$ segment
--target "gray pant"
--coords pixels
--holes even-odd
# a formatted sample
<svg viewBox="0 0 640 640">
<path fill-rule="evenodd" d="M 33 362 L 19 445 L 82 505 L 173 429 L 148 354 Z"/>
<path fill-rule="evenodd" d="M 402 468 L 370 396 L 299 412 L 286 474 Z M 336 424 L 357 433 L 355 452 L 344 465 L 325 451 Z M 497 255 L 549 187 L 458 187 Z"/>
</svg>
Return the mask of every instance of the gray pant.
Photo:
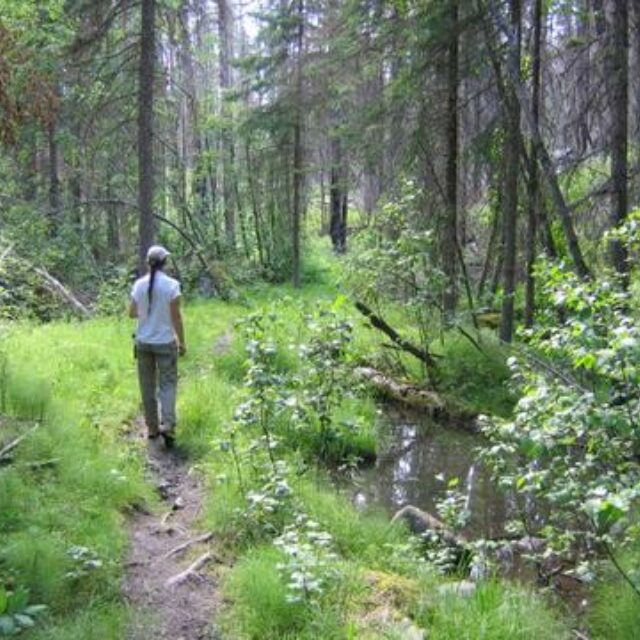
<svg viewBox="0 0 640 640">
<path fill-rule="evenodd" d="M 149 435 L 156 435 L 159 431 L 158 401 L 160 405 L 160 414 L 164 432 L 172 432 L 176 423 L 177 364 L 177 345 L 173 343 L 161 344 L 137 343 L 136 348 L 140 389 L 144 408 L 145 420 Z"/>
</svg>

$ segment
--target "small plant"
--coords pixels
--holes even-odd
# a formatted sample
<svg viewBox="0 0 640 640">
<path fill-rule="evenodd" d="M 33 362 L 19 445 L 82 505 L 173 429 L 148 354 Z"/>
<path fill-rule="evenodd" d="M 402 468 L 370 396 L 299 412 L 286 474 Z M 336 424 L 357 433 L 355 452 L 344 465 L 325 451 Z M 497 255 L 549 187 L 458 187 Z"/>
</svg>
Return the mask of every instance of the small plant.
<svg viewBox="0 0 640 640">
<path fill-rule="evenodd" d="M 65 574 L 65 577 L 72 579 L 80 579 L 101 568 L 104 564 L 96 552 L 86 547 L 80 546 L 73 546 L 66 550 L 73 562 L 73 568 Z"/>
<path fill-rule="evenodd" d="M 29 591 L 23 588 L 9 589 L 4 586 L 0 585 L 0 636 L 16 636 L 24 630 L 35 626 L 37 618 L 43 614 L 47 609 L 46 605 L 36 604 L 29 604 Z"/>
<path fill-rule="evenodd" d="M 312 431 L 311 437 L 315 442 L 314 453 L 317 460 L 324 462 L 343 463 L 339 441 L 349 423 L 338 424 L 335 419 L 336 410 L 350 389 L 349 370 L 349 349 L 352 338 L 352 324 L 338 316 L 337 310 L 344 303 L 344 299 L 339 298 L 330 309 L 322 309 L 316 314 L 310 314 L 305 317 L 306 324 L 310 334 L 308 341 L 299 347 L 302 368 L 298 378 L 301 413 L 301 427 Z"/>
<path fill-rule="evenodd" d="M 335 576 L 336 570 L 333 566 L 338 557 L 330 549 L 332 541 L 331 535 L 320 529 L 320 525 L 303 514 L 296 516 L 294 524 L 287 526 L 280 537 L 275 540 L 274 544 L 284 552 L 287 557 L 286 562 L 278 564 L 278 569 L 285 578 L 288 592 L 287 601 L 291 603 L 316 603 L 321 596 L 330 578 Z"/>
</svg>

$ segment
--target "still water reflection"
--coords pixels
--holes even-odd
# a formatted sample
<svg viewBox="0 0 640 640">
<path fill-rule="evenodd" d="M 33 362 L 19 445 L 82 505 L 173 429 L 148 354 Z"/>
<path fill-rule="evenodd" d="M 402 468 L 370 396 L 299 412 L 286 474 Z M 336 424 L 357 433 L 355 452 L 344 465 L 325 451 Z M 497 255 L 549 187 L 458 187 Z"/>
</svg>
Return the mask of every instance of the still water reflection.
<svg viewBox="0 0 640 640">
<path fill-rule="evenodd" d="M 437 515 L 435 503 L 445 495 L 447 481 L 456 476 L 465 495 L 466 504 L 472 515 L 465 533 L 471 537 L 498 537 L 504 533 L 503 527 L 507 514 L 507 501 L 498 491 L 489 474 L 478 461 L 475 449 L 482 441 L 480 436 L 414 412 L 404 412 L 394 408 L 384 407 L 380 413 L 378 458 L 375 466 L 363 470 L 356 479 L 352 492 L 356 506 L 381 506 L 392 512 L 408 504 Z"/>
</svg>

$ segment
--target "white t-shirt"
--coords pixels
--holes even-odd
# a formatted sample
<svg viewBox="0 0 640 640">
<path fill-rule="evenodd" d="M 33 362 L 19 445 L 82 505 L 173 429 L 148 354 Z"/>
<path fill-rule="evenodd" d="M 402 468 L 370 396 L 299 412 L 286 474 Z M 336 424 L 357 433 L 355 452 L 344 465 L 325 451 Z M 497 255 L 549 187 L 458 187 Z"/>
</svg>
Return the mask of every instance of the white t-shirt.
<svg viewBox="0 0 640 640">
<path fill-rule="evenodd" d="M 155 275 L 152 297 L 151 309 L 149 313 L 148 291 L 150 275 L 138 279 L 134 284 L 131 292 L 131 296 L 137 307 L 138 317 L 138 324 L 136 334 L 136 340 L 141 343 L 158 344 L 165 344 L 175 342 L 175 337 L 170 314 L 170 302 L 180 296 L 180 285 L 178 281 L 168 276 L 160 270 Z"/>
</svg>

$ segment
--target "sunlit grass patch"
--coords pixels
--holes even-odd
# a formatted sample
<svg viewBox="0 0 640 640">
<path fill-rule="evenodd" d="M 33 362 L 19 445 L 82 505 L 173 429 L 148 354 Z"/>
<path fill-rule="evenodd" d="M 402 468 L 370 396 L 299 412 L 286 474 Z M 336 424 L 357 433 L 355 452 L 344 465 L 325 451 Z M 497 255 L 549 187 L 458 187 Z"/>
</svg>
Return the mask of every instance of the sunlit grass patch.
<svg viewBox="0 0 640 640">
<path fill-rule="evenodd" d="M 102 640 L 119 640 L 125 637 L 126 627 L 129 614 L 124 606 L 116 601 L 98 601 L 92 602 L 63 619 L 57 619 L 53 617 L 46 619 L 42 627 L 37 628 L 28 635 L 31 640 L 86 640 L 90 638 Z"/>
<path fill-rule="evenodd" d="M 85 323 L 60 323 L 37 327 L 26 325 L 13 327 L 3 344 L 6 361 L 3 378 L 4 412 L 30 422 L 19 427 L 21 432 L 29 431 L 12 453 L 12 460 L 0 468 L 0 530 L 3 542 L 0 548 L 0 578 L 28 590 L 31 603 L 46 604 L 51 622 L 86 607 L 88 603 L 105 598 L 116 600 L 120 593 L 121 559 L 127 545 L 122 509 L 143 500 L 152 501 L 152 494 L 143 479 L 141 459 L 119 440 L 121 423 L 137 414 L 137 394 L 127 325 L 98 320 Z M 84 615 L 80 624 L 61 622 L 55 631 L 39 631 L 43 637 L 80 637 L 94 626 L 89 613 Z M 117 618 L 96 612 L 95 629 L 120 629 Z"/>
<path fill-rule="evenodd" d="M 284 559 L 283 553 L 272 547 L 258 547 L 251 550 L 228 574 L 223 584 L 223 593 L 231 605 L 224 616 L 224 626 L 229 638 L 259 640 L 266 638 L 300 640 L 329 640 L 352 637 L 349 632 L 365 591 L 360 570 L 354 565 L 338 561 L 333 568 L 332 578 L 316 596 L 307 600 L 291 602 L 291 591 L 279 567 Z"/>
<path fill-rule="evenodd" d="M 413 612 L 414 618 L 427 632 L 428 638 L 435 640 L 561 640 L 572 637 L 568 625 L 564 624 L 540 596 L 527 589 L 506 583 L 488 582 L 480 584 L 471 596 L 465 597 L 452 590 L 441 591 L 433 579 L 427 579 L 417 610 Z"/>
</svg>

